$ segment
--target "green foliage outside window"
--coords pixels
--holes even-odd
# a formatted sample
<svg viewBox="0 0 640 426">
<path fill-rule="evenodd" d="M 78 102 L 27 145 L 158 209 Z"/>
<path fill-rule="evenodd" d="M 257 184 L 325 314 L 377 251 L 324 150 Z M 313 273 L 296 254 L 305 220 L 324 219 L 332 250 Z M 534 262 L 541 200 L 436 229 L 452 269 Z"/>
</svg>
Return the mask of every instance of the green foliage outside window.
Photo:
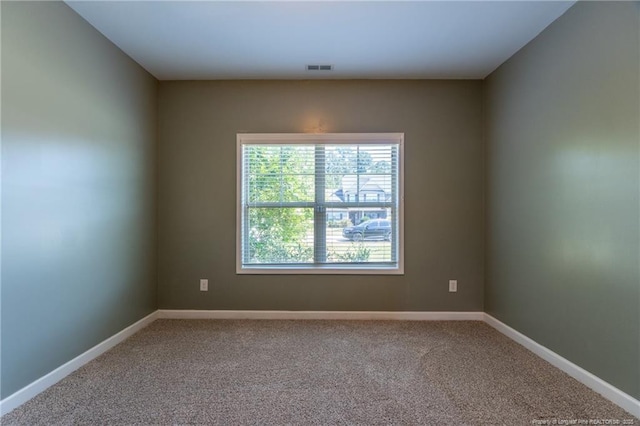
<svg viewBox="0 0 640 426">
<path fill-rule="evenodd" d="M 294 149 L 290 147 L 268 146 L 252 146 L 246 151 L 250 159 L 249 182 L 249 202 L 270 202 L 281 203 L 301 201 L 314 201 L 314 151 L 312 146 L 307 149 Z M 313 208 L 294 208 L 290 207 L 266 208 L 255 207 L 248 210 L 250 262 L 259 263 L 296 263 L 313 261 L 313 247 L 305 242 L 305 238 L 313 228 Z"/>
<path fill-rule="evenodd" d="M 362 242 L 359 243 L 351 243 L 351 247 L 345 251 L 335 252 L 329 252 L 328 255 L 330 260 L 334 261 L 350 263 L 359 262 L 366 262 L 370 258 L 371 250 L 365 246 Z"/>
<path fill-rule="evenodd" d="M 249 210 L 249 220 L 250 228 L 249 239 L 250 261 L 257 263 L 306 263 L 313 262 L 313 248 L 311 244 L 305 242 L 305 238 L 313 226 L 313 209 L 279 208 L 255 208 Z"/>
</svg>

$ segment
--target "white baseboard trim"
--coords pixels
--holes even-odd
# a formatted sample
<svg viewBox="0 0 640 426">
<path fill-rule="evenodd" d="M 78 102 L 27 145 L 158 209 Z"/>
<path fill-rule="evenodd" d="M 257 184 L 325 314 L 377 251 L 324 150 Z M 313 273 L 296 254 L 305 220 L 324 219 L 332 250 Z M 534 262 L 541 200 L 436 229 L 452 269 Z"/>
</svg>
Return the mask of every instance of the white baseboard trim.
<svg viewBox="0 0 640 426">
<path fill-rule="evenodd" d="M 425 312 L 403 311 L 288 311 L 266 310 L 158 310 L 158 318 L 167 319 L 242 319 L 265 320 L 404 320 L 427 321 L 461 320 L 484 321 L 484 312 Z"/>
<path fill-rule="evenodd" d="M 0 401 L 0 416 L 1 416 L 13 410 L 45 390 L 73 372 L 126 339 L 151 323 L 157 318 L 157 311 L 154 312 L 145 317 L 83 353 L 11 395 Z"/>
<path fill-rule="evenodd" d="M 495 329 L 523 346 L 535 354 L 566 373 L 593 390 L 638 418 L 640 418 L 640 402 L 636 399 L 589 372 L 549 349 L 507 325 L 490 315 L 485 313 L 484 316 L 484 321 Z"/>
</svg>

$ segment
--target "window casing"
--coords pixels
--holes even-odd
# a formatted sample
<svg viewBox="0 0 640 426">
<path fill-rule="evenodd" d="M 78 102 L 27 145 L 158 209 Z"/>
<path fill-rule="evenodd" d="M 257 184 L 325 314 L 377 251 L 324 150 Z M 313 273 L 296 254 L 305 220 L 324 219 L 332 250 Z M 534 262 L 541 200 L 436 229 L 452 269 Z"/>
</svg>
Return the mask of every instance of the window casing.
<svg viewBox="0 0 640 426">
<path fill-rule="evenodd" d="M 403 274 L 403 149 L 404 135 L 400 133 L 377 133 L 373 134 L 237 134 L 237 273 L 253 274 Z"/>
</svg>

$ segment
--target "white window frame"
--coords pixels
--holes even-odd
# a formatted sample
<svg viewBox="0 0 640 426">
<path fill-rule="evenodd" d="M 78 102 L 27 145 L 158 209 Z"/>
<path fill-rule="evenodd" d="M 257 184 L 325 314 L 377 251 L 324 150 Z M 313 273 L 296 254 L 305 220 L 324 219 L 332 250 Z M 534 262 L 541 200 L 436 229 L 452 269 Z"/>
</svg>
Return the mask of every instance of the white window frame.
<svg viewBox="0 0 640 426">
<path fill-rule="evenodd" d="M 236 181 L 237 185 L 236 204 L 236 274 L 305 274 L 374 275 L 404 275 L 404 133 L 322 133 L 318 134 L 300 133 L 270 133 L 266 134 L 252 133 L 237 133 L 237 174 Z M 243 209 L 242 201 L 243 181 L 242 147 L 246 144 L 294 144 L 299 143 L 356 144 L 360 143 L 375 144 L 398 144 L 398 195 L 397 218 L 398 222 L 397 247 L 397 266 L 360 265 L 328 266 L 319 265 L 271 266 L 244 266 L 242 262 L 242 243 Z"/>
</svg>

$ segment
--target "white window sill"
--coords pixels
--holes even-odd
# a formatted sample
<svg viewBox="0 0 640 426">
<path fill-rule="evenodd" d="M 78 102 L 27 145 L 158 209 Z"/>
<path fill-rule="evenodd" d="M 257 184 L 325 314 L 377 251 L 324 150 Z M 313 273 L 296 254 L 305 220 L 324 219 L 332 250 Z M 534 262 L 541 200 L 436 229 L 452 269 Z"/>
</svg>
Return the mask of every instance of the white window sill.
<svg viewBox="0 0 640 426">
<path fill-rule="evenodd" d="M 400 267 L 382 266 L 352 267 L 336 267 L 332 265 L 327 267 L 319 266 L 288 266 L 285 268 L 280 267 L 248 266 L 238 268 L 236 274 L 259 275 L 269 274 L 276 275 L 360 275 L 404 275 L 404 270 Z"/>
</svg>

